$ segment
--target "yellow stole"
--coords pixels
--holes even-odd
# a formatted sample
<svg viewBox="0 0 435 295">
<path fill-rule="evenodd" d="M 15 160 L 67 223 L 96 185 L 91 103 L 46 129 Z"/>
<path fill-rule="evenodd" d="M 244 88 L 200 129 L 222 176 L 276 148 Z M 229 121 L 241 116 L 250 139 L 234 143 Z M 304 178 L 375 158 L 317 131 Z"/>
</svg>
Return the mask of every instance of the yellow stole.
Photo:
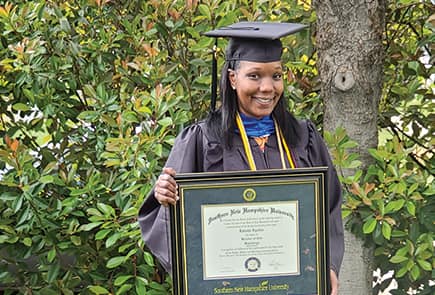
<svg viewBox="0 0 435 295">
<path fill-rule="evenodd" d="M 284 154 L 283 147 L 288 160 L 292 169 L 296 168 L 293 160 L 289 149 L 287 144 L 277 123 L 275 119 L 274 121 L 275 125 L 275 129 L 281 161 L 283 169 L 288 169 L 284 158 Z M 236 116 L 236 121 L 238 129 L 239 129 L 244 148 L 248 161 L 251 170 L 255 171 L 257 170 L 247 135 L 241 118 L 238 112 Z"/>
</svg>

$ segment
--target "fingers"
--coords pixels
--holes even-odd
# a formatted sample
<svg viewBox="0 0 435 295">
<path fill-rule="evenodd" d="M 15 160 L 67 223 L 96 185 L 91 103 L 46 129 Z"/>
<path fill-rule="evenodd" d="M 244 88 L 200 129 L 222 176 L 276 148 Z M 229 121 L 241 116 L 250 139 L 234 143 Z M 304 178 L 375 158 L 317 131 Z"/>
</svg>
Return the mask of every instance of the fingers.
<svg viewBox="0 0 435 295">
<path fill-rule="evenodd" d="M 164 174 L 168 174 L 172 176 L 173 177 L 175 177 L 176 173 L 174 169 L 170 167 L 165 167 L 164 169 L 163 167 L 162 173 Z"/>
<path fill-rule="evenodd" d="M 171 168 L 164 168 L 155 185 L 154 191 L 154 195 L 158 202 L 166 207 L 169 204 L 175 205 L 178 198 L 177 184 L 174 178 L 175 174 L 175 170 Z"/>
<path fill-rule="evenodd" d="M 331 290 L 331 295 L 338 295 L 338 287 L 339 283 L 338 282 L 338 278 L 335 272 L 331 269 L 330 272 Z"/>
</svg>

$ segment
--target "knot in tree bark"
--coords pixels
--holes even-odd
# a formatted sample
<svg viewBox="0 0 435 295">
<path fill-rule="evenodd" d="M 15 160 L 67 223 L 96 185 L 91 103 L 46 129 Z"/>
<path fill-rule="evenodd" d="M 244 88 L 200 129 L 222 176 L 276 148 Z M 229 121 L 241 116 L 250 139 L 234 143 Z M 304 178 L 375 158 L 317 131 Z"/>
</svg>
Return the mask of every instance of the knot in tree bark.
<svg viewBox="0 0 435 295">
<path fill-rule="evenodd" d="M 336 74 L 334 78 L 334 86 L 338 89 L 342 91 L 346 91 L 350 89 L 354 86 L 355 82 L 354 76 L 351 70 L 350 70 L 346 67 L 340 66 L 337 70 Z"/>
</svg>

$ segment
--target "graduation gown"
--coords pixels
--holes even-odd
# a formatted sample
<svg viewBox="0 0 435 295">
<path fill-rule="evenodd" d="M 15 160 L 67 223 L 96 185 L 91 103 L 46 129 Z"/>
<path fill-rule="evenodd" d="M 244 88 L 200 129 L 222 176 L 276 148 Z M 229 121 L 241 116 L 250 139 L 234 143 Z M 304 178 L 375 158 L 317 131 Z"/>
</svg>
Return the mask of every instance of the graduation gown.
<svg viewBox="0 0 435 295">
<path fill-rule="evenodd" d="M 176 139 L 165 166 L 173 168 L 177 173 L 230 171 L 250 170 L 250 169 L 241 138 L 238 134 L 234 135 L 231 149 L 226 149 L 219 138 L 215 138 L 209 133 L 205 122 L 199 122 L 188 127 L 179 134 Z M 341 212 L 341 187 L 327 149 L 321 136 L 311 121 L 299 121 L 299 128 L 300 140 L 297 146 L 290 148 L 296 167 L 308 167 L 325 166 L 329 167 L 328 172 L 329 219 L 330 267 L 338 275 L 344 251 L 344 242 Z M 154 190 L 152 190 L 140 209 L 138 217 L 142 235 L 146 245 L 160 262 L 167 272 L 171 273 L 171 253 L 169 209 L 159 204 L 154 196 Z M 263 154 L 254 139 L 249 139 L 257 170 L 282 168 L 281 160 L 276 135 L 271 134 Z M 289 162 L 286 167 L 290 167 Z"/>
</svg>

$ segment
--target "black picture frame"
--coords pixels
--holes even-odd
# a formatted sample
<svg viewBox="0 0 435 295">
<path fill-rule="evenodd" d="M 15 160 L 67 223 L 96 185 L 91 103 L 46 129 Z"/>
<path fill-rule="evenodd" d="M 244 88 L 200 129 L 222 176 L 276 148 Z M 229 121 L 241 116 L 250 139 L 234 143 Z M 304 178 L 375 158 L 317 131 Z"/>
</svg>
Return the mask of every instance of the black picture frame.
<svg viewBox="0 0 435 295">
<path fill-rule="evenodd" d="M 234 294 L 242 295 L 265 294 L 329 295 L 330 289 L 329 266 L 327 167 L 315 168 L 277 169 L 254 171 L 178 174 L 176 178 L 180 200 L 170 210 L 170 220 L 172 239 L 173 295 Z"/>
</svg>

